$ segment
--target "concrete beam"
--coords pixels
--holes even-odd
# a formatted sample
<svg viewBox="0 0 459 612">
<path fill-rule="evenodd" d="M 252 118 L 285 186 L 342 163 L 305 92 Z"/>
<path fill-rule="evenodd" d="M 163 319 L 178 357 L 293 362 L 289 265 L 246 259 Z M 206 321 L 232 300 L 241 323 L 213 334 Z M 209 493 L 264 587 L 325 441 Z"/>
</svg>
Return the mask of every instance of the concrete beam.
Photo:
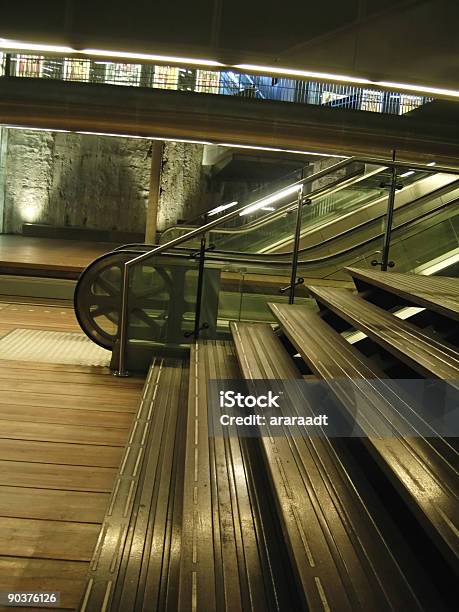
<svg viewBox="0 0 459 612">
<path fill-rule="evenodd" d="M 417 113 L 400 116 L 308 105 L 236 98 L 216 95 L 91 84 L 4 77 L 0 79 L 0 123 L 52 129 L 104 132 L 162 138 L 179 138 L 237 145 L 251 145 L 308 151 L 389 158 L 392 150 L 396 148 L 399 161 L 426 162 L 433 160 L 446 165 L 456 165 L 459 158 L 459 123 Z M 454 103 L 440 102 L 446 106 Z"/>
</svg>

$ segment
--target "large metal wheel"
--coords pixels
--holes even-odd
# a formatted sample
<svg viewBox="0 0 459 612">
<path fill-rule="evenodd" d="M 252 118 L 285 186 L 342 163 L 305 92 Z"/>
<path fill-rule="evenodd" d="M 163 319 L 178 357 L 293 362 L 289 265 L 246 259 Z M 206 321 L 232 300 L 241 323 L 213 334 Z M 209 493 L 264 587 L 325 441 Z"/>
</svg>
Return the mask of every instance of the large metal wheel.
<svg viewBox="0 0 459 612">
<path fill-rule="evenodd" d="M 74 298 L 75 313 L 81 327 L 88 337 L 103 348 L 112 350 L 118 336 L 118 329 L 123 271 L 124 263 L 139 253 L 114 251 L 100 257 L 90 264 L 82 274 L 76 286 Z M 129 318 L 131 324 L 136 322 L 150 330 L 156 336 L 161 335 L 161 321 L 166 320 L 171 294 L 171 279 L 164 267 L 148 262 L 135 268 L 131 273 L 129 299 Z"/>
</svg>

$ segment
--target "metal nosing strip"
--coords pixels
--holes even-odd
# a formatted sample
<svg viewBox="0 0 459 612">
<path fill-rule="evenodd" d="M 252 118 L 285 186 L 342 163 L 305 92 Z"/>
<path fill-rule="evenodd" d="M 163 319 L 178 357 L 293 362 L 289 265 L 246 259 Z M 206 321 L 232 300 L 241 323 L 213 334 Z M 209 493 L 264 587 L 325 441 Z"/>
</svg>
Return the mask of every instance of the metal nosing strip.
<svg viewBox="0 0 459 612">
<path fill-rule="evenodd" d="M 134 420 L 115 484 L 101 529 L 98 541 L 89 569 L 86 586 L 78 609 L 82 612 L 99 612 L 110 609 L 124 548 L 129 534 L 129 525 L 132 513 L 136 490 L 138 486 L 141 472 L 141 466 L 145 459 L 144 448 L 155 420 L 153 406 L 158 399 L 157 391 L 158 385 L 165 376 L 162 360 L 155 360 L 151 367 L 146 380 L 139 408 Z"/>
</svg>

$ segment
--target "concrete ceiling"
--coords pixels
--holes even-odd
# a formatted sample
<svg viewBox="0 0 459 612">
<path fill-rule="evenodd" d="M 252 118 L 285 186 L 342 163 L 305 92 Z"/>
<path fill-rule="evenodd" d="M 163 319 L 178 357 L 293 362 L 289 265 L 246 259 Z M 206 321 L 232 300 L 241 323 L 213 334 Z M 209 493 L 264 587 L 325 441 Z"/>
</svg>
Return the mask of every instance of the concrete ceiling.
<svg viewBox="0 0 459 612">
<path fill-rule="evenodd" d="M 330 72 L 379 79 L 457 89 L 459 78 L 459 0 L 329 0 L 325 2 L 306 0 L 285 0 L 281 4 L 259 0 L 142 0 L 99 2 L 92 0 L 49 0 L 45 3 L 27 0 L 19 3 L 9 3 L 2 10 L 0 37 L 22 40 L 66 44 L 76 48 L 91 47 L 131 51 L 164 53 L 213 59 L 229 64 L 252 63 Z"/>
</svg>

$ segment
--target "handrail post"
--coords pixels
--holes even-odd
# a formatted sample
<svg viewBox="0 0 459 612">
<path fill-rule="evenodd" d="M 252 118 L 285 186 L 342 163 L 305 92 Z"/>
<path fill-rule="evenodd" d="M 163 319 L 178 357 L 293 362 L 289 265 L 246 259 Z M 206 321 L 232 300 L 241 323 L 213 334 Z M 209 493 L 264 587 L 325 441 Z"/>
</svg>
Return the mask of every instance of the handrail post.
<svg viewBox="0 0 459 612">
<path fill-rule="evenodd" d="M 207 322 L 202 325 L 200 324 L 202 303 L 203 290 L 205 267 L 205 255 L 208 250 L 213 250 L 214 245 L 211 245 L 206 249 L 206 235 L 204 232 L 201 237 L 199 253 L 198 275 L 196 295 L 196 302 L 195 313 L 194 330 L 185 333 L 184 336 L 187 338 L 194 336 L 195 340 L 198 340 L 201 330 L 207 329 L 209 326 Z M 191 256 L 198 255 L 196 254 Z"/>
<path fill-rule="evenodd" d="M 4 76 L 8 76 L 6 77 L 12 76 L 12 69 L 11 54 L 7 53 L 5 54 L 4 69 Z"/>
<path fill-rule="evenodd" d="M 205 265 L 206 243 L 206 236 L 204 233 L 201 238 L 200 245 L 199 261 L 198 272 L 198 280 L 196 298 L 196 305 L 195 316 L 194 333 L 195 341 L 199 338 L 200 329 L 201 307 L 202 300 L 203 288 Z"/>
<path fill-rule="evenodd" d="M 119 333 L 119 345 L 118 370 L 113 372 L 114 375 L 120 377 L 126 377 L 130 375 L 126 368 L 127 333 L 128 323 L 128 309 L 129 287 L 129 262 L 125 262 L 123 269 L 121 301 L 120 315 L 118 331 Z"/>
<path fill-rule="evenodd" d="M 299 250 L 301 232 L 302 218 L 302 210 L 304 202 L 304 186 L 302 183 L 298 191 L 298 197 L 297 214 L 294 241 L 294 246 L 292 258 L 292 266 L 290 283 L 288 304 L 294 304 L 295 288 L 297 284 L 297 273 Z"/>
<path fill-rule="evenodd" d="M 381 271 L 387 271 L 389 263 L 389 254 L 393 221 L 395 202 L 395 195 L 397 187 L 397 168 L 395 164 L 391 166 L 391 181 L 387 208 L 385 229 L 381 262 Z M 395 162 L 396 152 L 394 149 L 392 155 L 392 161 Z"/>
</svg>

